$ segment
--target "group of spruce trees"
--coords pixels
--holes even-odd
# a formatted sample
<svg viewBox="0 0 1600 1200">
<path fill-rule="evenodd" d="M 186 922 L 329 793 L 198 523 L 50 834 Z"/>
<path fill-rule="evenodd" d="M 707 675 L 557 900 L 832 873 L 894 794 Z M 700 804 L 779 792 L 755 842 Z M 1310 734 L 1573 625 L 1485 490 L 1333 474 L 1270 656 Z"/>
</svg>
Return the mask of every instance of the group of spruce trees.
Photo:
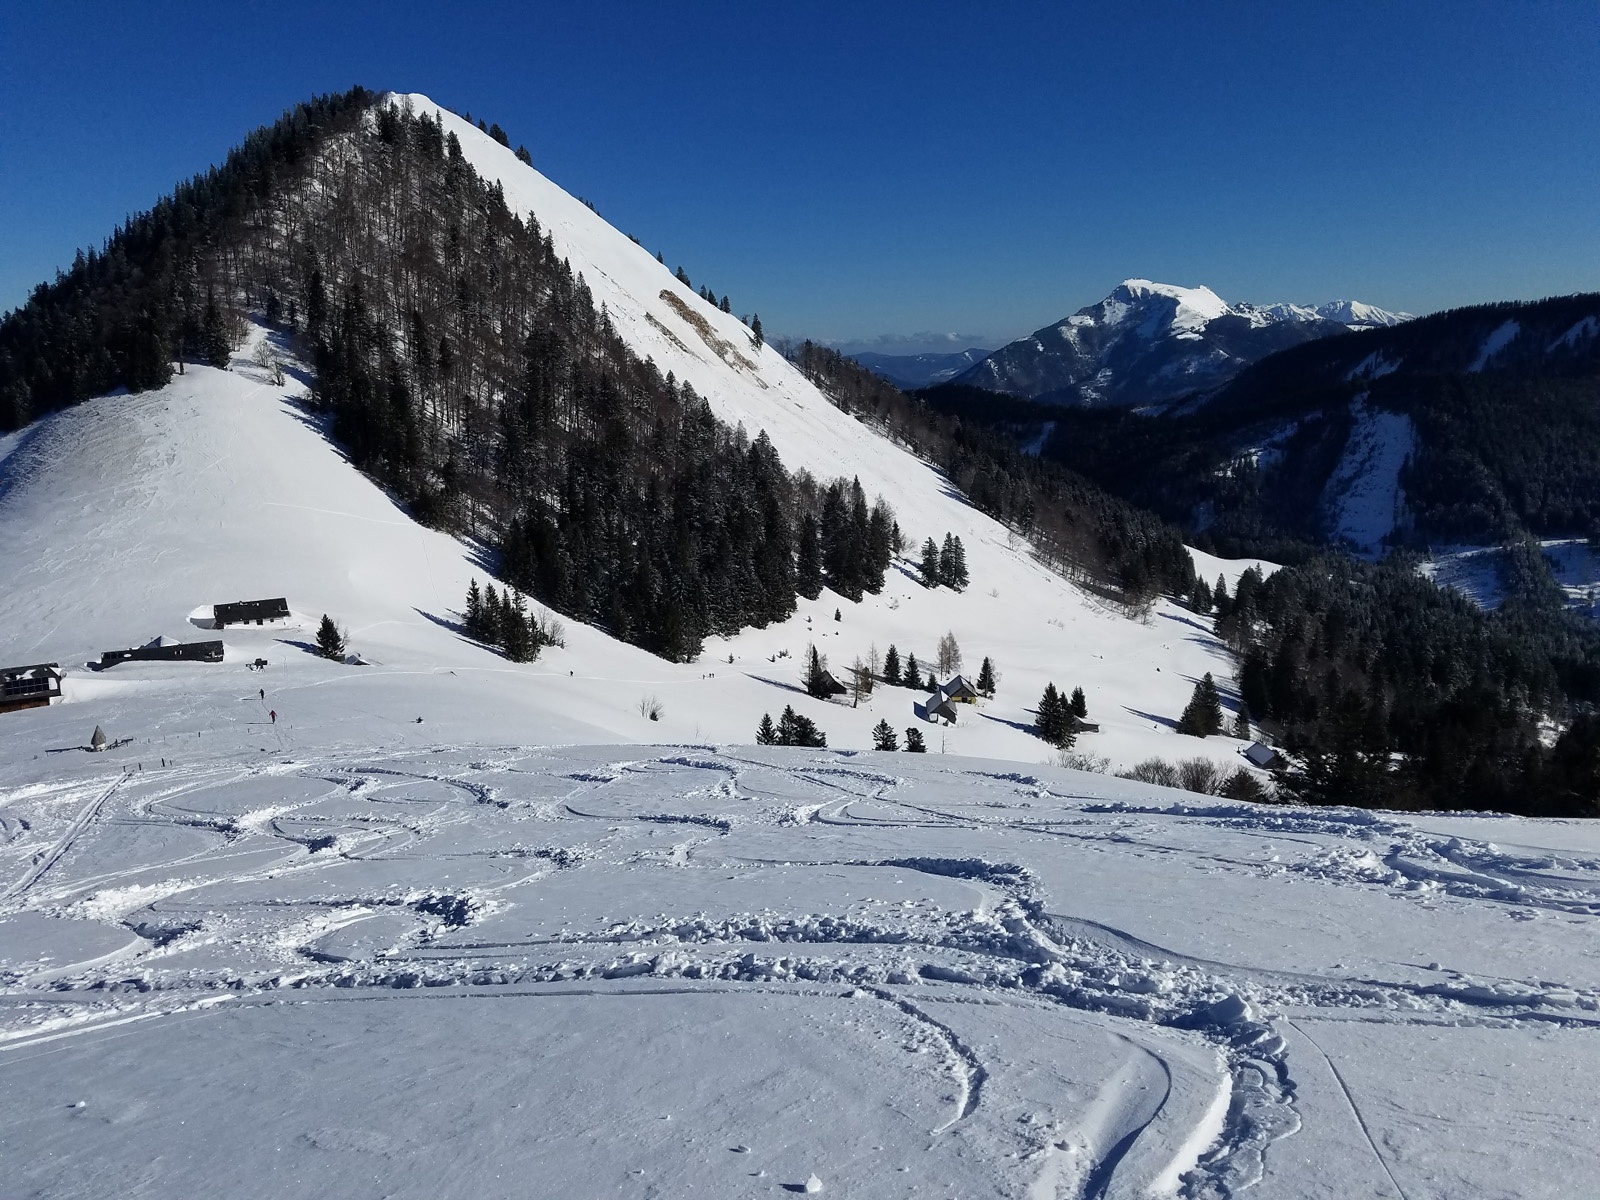
<svg viewBox="0 0 1600 1200">
<path fill-rule="evenodd" d="M 964 547 L 959 537 L 947 532 L 941 547 L 931 536 L 925 541 L 922 551 L 920 570 L 924 586 L 931 588 L 943 585 L 959 592 L 968 587 L 969 577 L 965 557 Z"/>
<path fill-rule="evenodd" d="M 1224 727 L 1224 717 L 1219 690 L 1211 673 L 1207 672 L 1196 685 L 1177 723 L 1177 733 L 1203 738 L 1220 734 Z M 1236 719 L 1234 735 L 1242 739 L 1249 738 L 1249 719 L 1247 707 L 1241 706 Z"/>
<path fill-rule="evenodd" d="M 1075 687 L 1069 698 L 1058 691 L 1053 682 L 1048 682 L 1036 710 L 1035 730 L 1039 737 L 1050 744 L 1063 749 L 1071 749 L 1076 741 L 1078 721 L 1086 717 L 1088 712 L 1086 697 L 1081 687 Z"/>
<path fill-rule="evenodd" d="M 545 646 L 565 646 L 561 622 L 530 610 L 525 597 L 508 587 L 500 593 L 491 582 L 480 592 L 476 578 L 470 582 L 465 602 L 463 628 L 469 637 L 498 649 L 512 662 L 530 662 L 536 660 Z"/>
<path fill-rule="evenodd" d="M 764 713 L 756 732 L 757 744 L 822 748 L 827 746 L 826 734 L 808 717 L 795 713 L 792 706 L 786 705 L 776 726 L 768 713 Z"/>
</svg>

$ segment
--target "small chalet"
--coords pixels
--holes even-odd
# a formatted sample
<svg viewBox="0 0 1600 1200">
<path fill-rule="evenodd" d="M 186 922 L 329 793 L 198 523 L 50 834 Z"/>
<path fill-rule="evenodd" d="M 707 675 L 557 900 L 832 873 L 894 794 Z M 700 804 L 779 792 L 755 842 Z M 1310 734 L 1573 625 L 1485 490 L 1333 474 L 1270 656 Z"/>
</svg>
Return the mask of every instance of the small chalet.
<svg viewBox="0 0 1600 1200">
<path fill-rule="evenodd" d="M 58 663 L 0 668 L 0 713 L 48 706 L 52 699 L 61 697 L 61 674 Z"/>
<path fill-rule="evenodd" d="M 823 698 L 827 698 L 848 693 L 850 689 L 838 681 L 836 677 L 828 670 L 824 668 L 821 673 L 821 685 Z"/>
<path fill-rule="evenodd" d="M 957 711 L 940 689 L 935 691 L 922 702 L 914 702 L 913 709 L 916 716 L 926 721 L 933 722 L 942 719 L 951 724 L 957 721 Z"/>
<path fill-rule="evenodd" d="M 223 662 L 224 646 L 221 640 L 187 643 L 179 643 L 164 637 L 159 637 L 142 647 L 104 652 L 98 667 L 102 670 L 126 661 L 176 661 L 218 663 Z"/>
<path fill-rule="evenodd" d="M 1071 730 L 1076 733 L 1100 733 L 1100 727 L 1099 723 L 1089 721 L 1073 712 L 1070 717 Z"/>
<path fill-rule="evenodd" d="M 969 704 L 976 704 L 979 698 L 979 693 L 959 673 L 939 689 L 947 700 L 954 702 Z"/>
<path fill-rule="evenodd" d="M 1242 751 L 1245 758 L 1253 765 L 1259 768 L 1268 769 L 1279 765 L 1282 761 L 1276 750 L 1262 742 L 1255 742 Z"/>
<path fill-rule="evenodd" d="M 285 598 L 268 599 L 214 604 L 214 619 L 216 628 L 221 629 L 231 625 L 253 624 L 262 625 L 267 621 L 285 619 L 291 616 Z"/>
</svg>

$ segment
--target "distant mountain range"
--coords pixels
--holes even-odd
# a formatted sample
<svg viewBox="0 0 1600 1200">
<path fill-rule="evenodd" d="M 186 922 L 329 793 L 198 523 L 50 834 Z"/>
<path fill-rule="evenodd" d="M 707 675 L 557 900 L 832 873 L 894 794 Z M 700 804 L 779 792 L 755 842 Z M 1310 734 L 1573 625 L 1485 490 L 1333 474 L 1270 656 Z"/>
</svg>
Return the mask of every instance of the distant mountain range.
<svg viewBox="0 0 1600 1200">
<path fill-rule="evenodd" d="M 1371 557 L 1392 546 L 1487 545 L 1527 538 L 1585 537 L 1600 529 L 1600 295 L 1577 295 L 1527 303 L 1501 303 L 1457 309 L 1345 337 L 1324 338 L 1266 357 L 1224 385 L 1175 404 L 1154 421 L 1128 411 L 1054 409 L 1040 416 L 1054 431 L 1043 452 L 1196 533 L 1205 531 L 1229 551 L 1265 552 L 1276 537 L 1339 544 Z M 1015 425 L 1014 400 L 1004 418 Z"/>
<path fill-rule="evenodd" d="M 1339 300 L 1317 306 L 1230 304 L 1205 287 L 1189 288 L 1129 278 L 1099 302 L 999 349 L 952 381 L 1063 406 L 1139 408 L 1164 405 L 1184 396 L 1225 384 L 1251 363 L 1299 344 L 1359 329 L 1392 327 L 1412 318 L 1357 301 Z"/>
<path fill-rule="evenodd" d="M 989 354 L 986 348 L 974 347 L 959 352 L 894 355 L 871 352 L 854 353 L 850 356 L 874 374 L 904 389 L 915 389 L 944 383 L 969 370 Z"/>
</svg>

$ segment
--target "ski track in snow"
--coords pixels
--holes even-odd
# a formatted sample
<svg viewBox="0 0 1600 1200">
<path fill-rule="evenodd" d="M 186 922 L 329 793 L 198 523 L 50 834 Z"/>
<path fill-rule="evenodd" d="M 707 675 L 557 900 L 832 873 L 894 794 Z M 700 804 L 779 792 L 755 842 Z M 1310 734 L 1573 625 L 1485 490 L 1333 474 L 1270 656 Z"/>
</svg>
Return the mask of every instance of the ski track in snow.
<svg viewBox="0 0 1600 1200">
<path fill-rule="evenodd" d="M 955 1138 L 998 1195 L 1241 1195 L 1272 1174 L 1278 1147 L 1308 1123 L 1354 1120 L 1381 1161 L 1383 1133 L 1372 1128 L 1330 1056 L 1350 1111 L 1307 1110 L 1280 1025 L 1301 1014 L 1444 1031 L 1459 1025 L 1586 1031 L 1600 1049 L 1600 970 L 1554 979 L 1542 966 L 1517 975 L 1517 949 L 1469 968 L 1407 962 L 1376 945 L 1368 961 L 1328 965 L 1246 939 L 1229 953 L 1184 935 L 1191 913 L 1152 914 L 1150 901 L 1198 875 L 1217 909 L 1258 903 L 1262 887 L 1377 934 L 1444 913 L 1475 938 L 1518 927 L 1586 941 L 1600 912 L 1600 841 L 1580 851 L 1549 845 L 1562 826 L 1478 819 L 1480 827 L 1531 842 L 1509 847 L 1456 830 L 1475 821 L 1213 802 L 1048 767 L 1021 771 L 955 759 L 728 748 L 501 751 L 440 747 L 369 757 L 291 758 L 253 769 L 167 768 L 99 784 L 63 834 L 44 823 L 15 834 L 44 857 L 17 872 L 0 907 L 0 1078 L 26 1076 L 36 1050 L 137 1043 L 158 1015 L 196 1020 L 271 1001 L 452 999 L 462 1017 L 493 996 L 748 996 L 753 1021 L 773 996 L 831 1026 L 840 1003 L 855 998 L 853 1029 L 923 1065 L 930 1179 L 950 1166 L 938 1145 Z M 1014 1108 L 1029 1056 L 994 1052 L 996 1022 L 1025 1018 L 1060 1036 L 1121 1038 L 1090 1100 L 1063 1092 L 1019 1129 Z M 1110 861 L 1126 895 L 1090 899 L 1077 882 Z M 0 815 L 44 802 L 36 785 L 0 791 Z M 125 938 L 132 948 L 105 962 L 84 931 Z M 1409 1196 L 1402 1170 L 1383 1164 L 1398 1195 Z M 1438 957 L 1464 954 L 1460 928 Z M 61 961 L 81 939 L 83 963 Z"/>
</svg>

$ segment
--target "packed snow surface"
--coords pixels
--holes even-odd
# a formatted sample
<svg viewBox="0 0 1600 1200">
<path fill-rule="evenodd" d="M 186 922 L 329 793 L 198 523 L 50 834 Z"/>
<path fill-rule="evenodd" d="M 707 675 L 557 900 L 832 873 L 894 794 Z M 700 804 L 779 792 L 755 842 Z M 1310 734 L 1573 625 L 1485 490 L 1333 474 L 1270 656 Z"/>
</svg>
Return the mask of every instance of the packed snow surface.
<svg viewBox="0 0 1600 1200">
<path fill-rule="evenodd" d="M 0 790 L 5 898 L 0 904 L 0 1142 L 11 1196 L 157 1196 L 781 1196 L 816 1175 L 831 1195 L 1564 1197 L 1593 1161 L 1600 1023 L 1600 828 L 1576 824 L 1238 805 L 1057 768 L 946 757 L 697 745 L 576 748 L 439 744 L 370 752 L 309 750 L 291 743 L 262 753 L 134 763 L 128 754 L 8 764 Z"/>
</svg>

